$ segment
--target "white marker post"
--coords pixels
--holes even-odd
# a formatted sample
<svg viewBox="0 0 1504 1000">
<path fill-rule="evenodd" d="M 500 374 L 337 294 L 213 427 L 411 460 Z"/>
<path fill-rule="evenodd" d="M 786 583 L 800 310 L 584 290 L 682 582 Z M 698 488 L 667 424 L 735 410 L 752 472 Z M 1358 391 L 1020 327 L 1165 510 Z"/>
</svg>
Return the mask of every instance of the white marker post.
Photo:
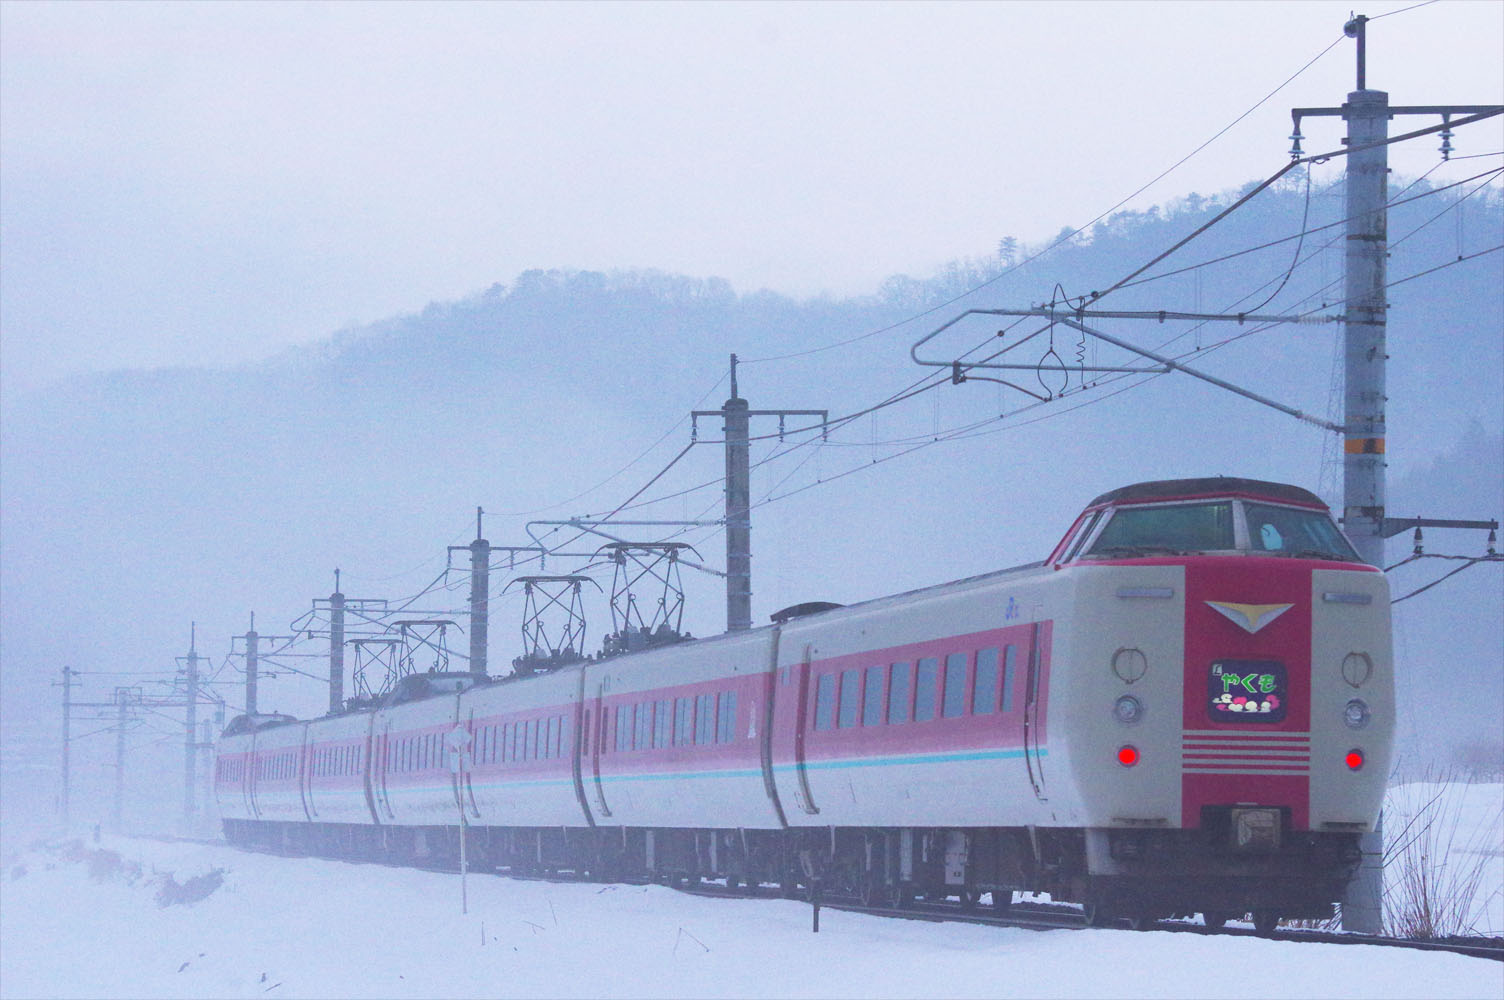
<svg viewBox="0 0 1504 1000">
<path fill-rule="evenodd" d="M 462 914 L 468 914 L 467 879 L 467 830 L 468 824 L 463 802 L 463 777 L 470 763 L 468 751 L 473 737 L 464 726 L 458 726 L 446 735 L 445 741 L 449 749 L 449 765 L 454 778 L 455 796 L 459 817 L 460 861 Z"/>
</svg>

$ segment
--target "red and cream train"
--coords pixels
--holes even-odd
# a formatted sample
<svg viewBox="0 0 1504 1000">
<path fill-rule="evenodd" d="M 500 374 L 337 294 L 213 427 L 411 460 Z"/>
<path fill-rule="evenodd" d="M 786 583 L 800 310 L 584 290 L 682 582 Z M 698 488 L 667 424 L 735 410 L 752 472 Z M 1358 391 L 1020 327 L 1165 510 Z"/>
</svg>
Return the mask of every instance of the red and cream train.
<svg viewBox="0 0 1504 1000">
<path fill-rule="evenodd" d="M 1315 495 L 1288 485 L 1224 478 L 1142 483 L 1095 499 L 1044 562 L 848 606 L 804 605 L 768 627 L 573 664 L 535 677 L 490 680 L 465 674 L 410 675 L 379 707 L 304 722 L 281 716 L 240 717 L 219 742 L 215 790 L 231 841 L 335 855 L 444 860 L 456 854 L 462 814 L 471 864 L 517 870 L 573 870 L 604 878 L 716 878 L 900 901 L 914 895 L 1011 900 L 1011 890 L 1047 891 L 1103 917 L 1205 912 L 1212 921 L 1250 912 L 1259 920 L 1329 913 L 1359 861 L 1358 838 L 1376 822 L 1388 769 L 1394 716 L 1388 592 L 1384 575 L 1360 561 Z"/>
</svg>

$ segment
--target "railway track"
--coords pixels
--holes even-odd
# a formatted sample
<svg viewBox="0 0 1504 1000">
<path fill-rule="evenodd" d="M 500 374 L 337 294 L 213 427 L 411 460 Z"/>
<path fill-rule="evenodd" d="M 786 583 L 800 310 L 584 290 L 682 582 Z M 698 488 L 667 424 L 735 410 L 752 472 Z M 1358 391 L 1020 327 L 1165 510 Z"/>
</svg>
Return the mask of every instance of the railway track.
<svg viewBox="0 0 1504 1000">
<path fill-rule="evenodd" d="M 865 906 L 851 899 L 835 898 L 821 900 L 820 908 L 896 919 L 964 923 L 1038 930 L 1088 929 L 1085 912 L 1073 905 L 1020 901 L 1003 910 L 967 909 L 955 901 L 917 901 L 905 907 Z M 1264 935 L 1250 927 L 1231 926 L 1215 927 L 1168 918 L 1132 928 L 1137 930 L 1235 937 L 1260 937 L 1274 941 L 1372 946 L 1446 952 L 1504 962 L 1504 938 L 1478 939 L 1409 939 L 1300 928 L 1283 928 Z M 727 888 L 719 883 L 683 884 L 669 883 L 677 891 L 708 898 L 788 898 L 775 886 L 763 886 L 749 891 Z M 519 880 L 567 884 L 594 883 L 598 880 L 570 873 L 518 872 L 502 869 L 474 872 Z M 229 847 L 224 840 L 143 835 L 142 839 Z M 414 866 L 382 861 L 364 861 L 394 868 L 418 867 L 439 873 L 458 874 L 458 867 L 439 865 Z M 666 883 L 626 879 L 625 884 L 641 885 Z M 1125 921 L 1098 929 L 1130 929 Z"/>
<path fill-rule="evenodd" d="M 1075 905 L 1017 902 L 1004 911 L 969 910 L 954 902 L 919 901 L 905 907 L 865 906 L 849 899 L 821 900 L 820 908 L 898 919 L 965 923 L 1039 930 L 1089 929 L 1085 913 Z M 1126 921 L 1104 925 L 1096 929 L 1126 929 L 1234 937 L 1255 937 L 1284 942 L 1374 946 L 1448 952 L 1504 962 L 1504 939 L 1421 940 L 1288 927 L 1264 935 L 1250 927 L 1213 927 L 1181 920 L 1166 919 L 1131 928 Z M 710 898 L 786 898 L 774 887 L 748 893 L 710 883 L 697 886 L 671 885 L 679 892 Z M 501 876 L 526 880 L 568 883 L 592 881 L 570 875 L 513 874 L 497 872 Z M 630 884 L 663 884 L 636 881 Z"/>
</svg>

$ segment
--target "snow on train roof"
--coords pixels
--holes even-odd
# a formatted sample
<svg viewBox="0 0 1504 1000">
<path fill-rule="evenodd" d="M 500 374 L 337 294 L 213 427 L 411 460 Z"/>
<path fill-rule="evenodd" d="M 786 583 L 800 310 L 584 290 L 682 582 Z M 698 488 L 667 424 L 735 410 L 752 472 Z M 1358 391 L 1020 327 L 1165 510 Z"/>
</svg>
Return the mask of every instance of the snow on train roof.
<svg viewBox="0 0 1504 1000">
<path fill-rule="evenodd" d="M 1315 506 L 1326 509 L 1326 504 L 1314 494 L 1302 488 L 1286 484 L 1235 477 L 1207 477 L 1199 478 L 1152 481 L 1125 486 L 1101 495 L 1091 501 L 1087 508 L 1094 508 L 1105 504 L 1233 494 L 1250 495 L 1284 502 Z"/>
</svg>

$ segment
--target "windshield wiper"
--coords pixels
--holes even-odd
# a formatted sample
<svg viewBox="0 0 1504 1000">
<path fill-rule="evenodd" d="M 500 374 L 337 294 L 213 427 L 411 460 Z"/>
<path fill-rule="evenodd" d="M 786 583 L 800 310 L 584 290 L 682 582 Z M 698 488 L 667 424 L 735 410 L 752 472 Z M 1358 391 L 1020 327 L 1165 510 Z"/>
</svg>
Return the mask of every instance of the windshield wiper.
<svg viewBox="0 0 1504 1000">
<path fill-rule="evenodd" d="M 1133 557 L 1160 554 L 1176 556 L 1185 553 L 1170 547 L 1159 545 L 1147 545 L 1133 546 L 1119 545 L 1093 549 L 1090 555 L 1109 555 Z"/>
<path fill-rule="evenodd" d="M 1330 561 L 1349 561 L 1346 557 L 1326 550 L 1308 549 L 1300 549 L 1289 553 L 1291 558 L 1312 558 Z"/>
</svg>

